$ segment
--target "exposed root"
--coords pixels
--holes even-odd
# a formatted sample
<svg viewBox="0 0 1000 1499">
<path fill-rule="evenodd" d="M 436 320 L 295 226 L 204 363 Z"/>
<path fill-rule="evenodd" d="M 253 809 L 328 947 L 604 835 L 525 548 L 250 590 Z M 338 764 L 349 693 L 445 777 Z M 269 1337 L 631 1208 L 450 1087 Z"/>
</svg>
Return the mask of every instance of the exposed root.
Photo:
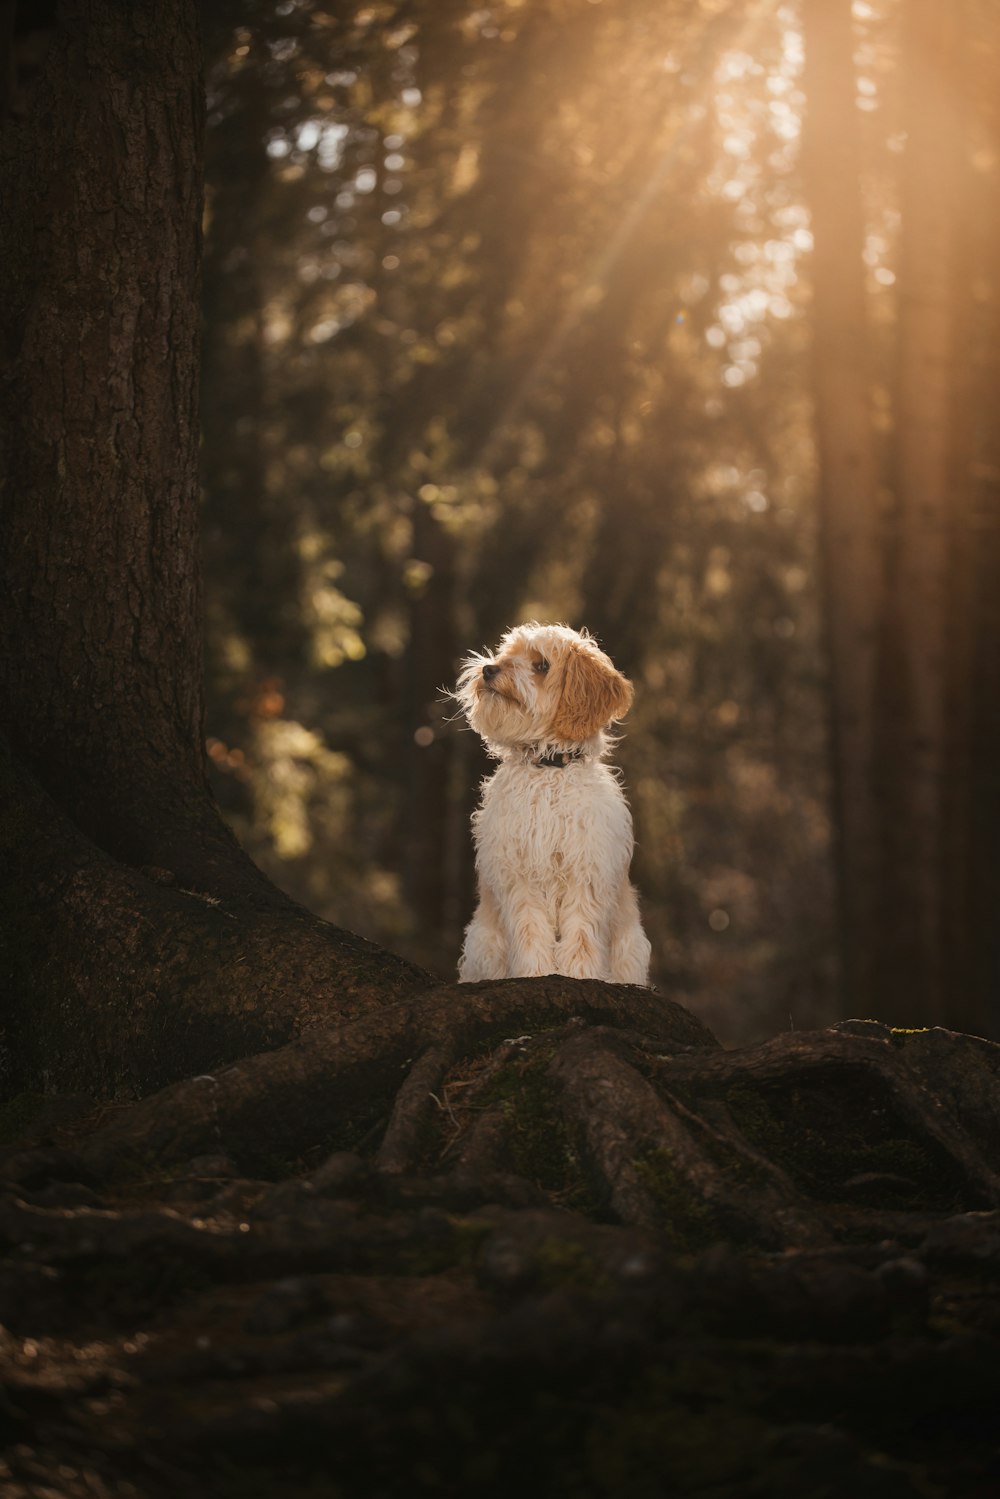
<svg viewBox="0 0 1000 1499">
<path fill-rule="evenodd" d="M 655 1038 L 644 1037 L 629 991 L 540 983 L 485 987 L 463 1011 L 453 989 L 309 1040 L 121 1111 L 89 1140 L 10 1151 L 0 1162 L 0 1359 L 5 1387 L 0 1485 L 19 1499 L 41 1492 L 154 1499 L 265 1489 L 273 1499 L 336 1487 L 347 1498 L 516 1489 L 528 1449 L 536 1476 L 553 1492 L 743 1492 L 750 1473 L 759 1492 L 785 1499 L 826 1487 L 888 1499 L 941 1491 L 966 1499 L 987 1491 L 996 1436 L 991 1374 L 997 1356 L 1000 1237 L 1000 1203 L 987 1160 L 1000 1105 L 996 1047 L 954 1038 L 968 1089 L 957 1088 L 945 1037 L 915 1042 L 865 1030 L 802 1035 L 730 1055 L 702 1045 L 663 1003 Z M 961 1463 L 948 1455 L 960 1419 Z M 932 1053 L 946 1056 L 939 1089 Z"/>
<path fill-rule="evenodd" d="M 294 1160 L 309 1148 L 354 1142 L 384 1114 L 387 1118 L 413 1058 L 439 1046 L 459 1057 L 479 1054 L 510 1037 L 562 1025 L 575 1016 L 590 1022 L 639 1027 L 671 1047 L 716 1046 L 713 1037 L 683 1008 L 644 989 L 552 978 L 485 985 L 450 985 L 378 1008 L 349 1023 L 318 1030 L 282 1048 L 255 1056 L 211 1075 L 177 1084 L 120 1114 L 86 1143 L 87 1162 L 98 1175 L 134 1170 L 137 1163 L 176 1162 L 222 1147 L 251 1168 L 275 1159 Z"/>
<path fill-rule="evenodd" d="M 428 1118 L 435 1101 L 434 1090 L 440 1086 L 441 1080 L 452 1059 L 451 1048 L 443 1044 L 429 1047 L 415 1062 L 398 1092 L 389 1122 L 376 1153 L 376 1163 L 381 1170 L 394 1173 L 412 1169 L 418 1164 Z"/>
<path fill-rule="evenodd" d="M 499 1201 L 548 1201 L 660 1232 L 678 1246 L 696 1246 L 721 1239 L 776 1248 L 814 1246 L 905 1223 L 907 1213 L 994 1207 L 1000 1200 L 1000 1176 L 990 1161 L 994 1125 L 987 1098 L 1000 1095 L 999 1049 L 983 1041 L 964 1046 L 963 1065 L 978 1103 L 972 1111 L 950 1083 L 937 1095 L 926 1062 L 927 1048 L 870 1025 L 783 1036 L 749 1050 L 725 1054 L 676 1006 L 643 991 L 551 980 L 440 989 L 176 1087 L 114 1116 L 82 1146 L 77 1167 L 42 1161 L 40 1169 L 76 1175 L 90 1184 L 151 1178 L 210 1153 L 228 1155 L 245 1173 L 278 1176 L 315 1162 L 332 1149 L 360 1150 L 384 1176 L 419 1171 L 450 1184 L 460 1201 L 481 1200 L 493 1181 Z M 9 1161 L 8 1173 L 27 1184 L 33 1167 Z"/>
<path fill-rule="evenodd" d="M 481 1111 L 470 1126 L 449 1149 L 443 1162 L 456 1182 L 463 1183 L 494 1173 L 506 1163 L 507 1153 L 508 1122 L 500 1105 Z"/>
</svg>

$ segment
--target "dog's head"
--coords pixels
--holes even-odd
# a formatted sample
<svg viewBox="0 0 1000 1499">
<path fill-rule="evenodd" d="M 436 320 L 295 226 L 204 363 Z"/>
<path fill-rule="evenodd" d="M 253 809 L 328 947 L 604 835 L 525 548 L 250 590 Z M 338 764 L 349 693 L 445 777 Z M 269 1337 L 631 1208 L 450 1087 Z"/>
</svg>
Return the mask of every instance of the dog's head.
<svg viewBox="0 0 1000 1499">
<path fill-rule="evenodd" d="M 455 694 L 469 722 L 496 754 L 523 746 L 546 745 L 562 747 L 583 745 L 626 714 L 634 696 L 632 686 L 590 636 L 561 625 L 541 625 L 532 623 L 507 631 L 495 652 L 470 655 L 463 664 Z"/>
</svg>

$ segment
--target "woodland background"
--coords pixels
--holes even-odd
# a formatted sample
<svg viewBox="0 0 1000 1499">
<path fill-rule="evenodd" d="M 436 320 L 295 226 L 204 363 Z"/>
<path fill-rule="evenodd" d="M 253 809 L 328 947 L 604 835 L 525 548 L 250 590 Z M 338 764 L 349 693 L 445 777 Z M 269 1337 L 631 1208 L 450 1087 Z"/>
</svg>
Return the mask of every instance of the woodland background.
<svg viewBox="0 0 1000 1499">
<path fill-rule="evenodd" d="M 721 0 L 551 0 L 337 5 L 247 2 L 205 15 L 209 58 L 203 404 L 209 751 L 217 797 L 251 855 L 281 887 L 319 913 L 449 977 L 474 894 L 468 819 L 486 761 L 445 698 L 459 658 L 523 617 L 587 624 L 638 687 L 619 757 L 636 819 L 638 879 L 658 982 L 733 1044 L 858 1014 L 1000 1035 L 997 840 L 1000 833 L 1000 584 L 998 366 L 1000 7 L 992 0 L 728 5 Z"/>
<path fill-rule="evenodd" d="M 211 4 L 62 0 L 55 6 L 0 5 L 0 640 L 0 1488 L 13 1499 L 511 1494 L 532 1469 L 541 1491 L 601 1499 L 726 1493 L 752 1499 L 978 1499 L 998 1492 L 995 1383 L 1000 1315 L 1000 1051 L 998 1035 L 1000 785 L 999 4 L 994 0 L 618 1 Z M 532 613 L 590 625 L 638 687 L 622 750 L 658 990 L 549 976 L 459 987 L 450 978 L 473 887 L 467 821 L 484 761 L 443 700 L 461 654 Z M 208 616 L 208 757 L 218 798 L 264 876 L 221 820 L 205 781 L 202 597 Z M 203 39 L 208 49 L 208 189 L 202 214 Z"/>
</svg>

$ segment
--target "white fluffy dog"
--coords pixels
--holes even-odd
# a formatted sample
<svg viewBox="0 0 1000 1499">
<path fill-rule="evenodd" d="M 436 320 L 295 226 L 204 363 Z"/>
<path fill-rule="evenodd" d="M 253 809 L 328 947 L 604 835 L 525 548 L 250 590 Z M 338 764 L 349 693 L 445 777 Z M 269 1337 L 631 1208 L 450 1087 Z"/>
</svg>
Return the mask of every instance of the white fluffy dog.
<svg viewBox="0 0 1000 1499">
<path fill-rule="evenodd" d="M 460 982 L 551 974 L 648 985 L 650 946 L 641 924 L 636 893 L 628 877 L 634 842 L 630 812 L 615 772 L 602 762 L 610 744 L 605 729 L 627 712 L 634 694 L 631 685 L 589 636 L 562 625 L 527 624 L 508 631 L 495 653 L 474 654 L 465 661 L 454 696 L 500 766 L 484 784 L 481 803 L 473 818 L 480 903 L 467 929 L 459 969 Z"/>
</svg>

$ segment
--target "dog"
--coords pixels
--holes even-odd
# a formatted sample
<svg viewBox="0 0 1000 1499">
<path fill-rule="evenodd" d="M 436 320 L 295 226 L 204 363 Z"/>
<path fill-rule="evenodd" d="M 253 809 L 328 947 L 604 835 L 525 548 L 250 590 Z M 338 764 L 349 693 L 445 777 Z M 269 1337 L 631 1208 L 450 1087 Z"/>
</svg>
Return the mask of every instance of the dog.
<svg viewBox="0 0 1000 1499">
<path fill-rule="evenodd" d="M 459 982 L 554 974 L 641 985 L 649 984 L 650 944 L 641 925 L 637 894 L 628 877 L 634 842 L 631 816 L 617 773 L 602 761 L 613 743 L 606 730 L 628 713 L 634 688 L 588 634 L 563 626 L 531 623 L 507 631 L 495 652 L 473 654 L 464 661 L 453 697 L 500 767 L 484 782 L 481 802 L 472 819 L 480 902 L 465 933 L 459 968 Z"/>
</svg>

